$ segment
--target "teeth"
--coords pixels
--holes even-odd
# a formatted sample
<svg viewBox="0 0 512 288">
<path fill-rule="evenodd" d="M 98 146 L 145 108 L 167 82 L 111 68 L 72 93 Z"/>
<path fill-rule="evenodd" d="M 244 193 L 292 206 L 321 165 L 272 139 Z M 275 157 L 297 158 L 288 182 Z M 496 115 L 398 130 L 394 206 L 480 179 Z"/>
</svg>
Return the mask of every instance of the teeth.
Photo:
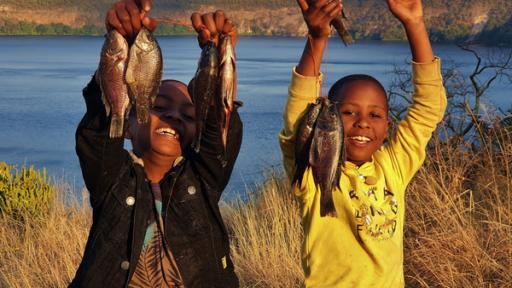
<svg viewBox="0 0 512 288">
<path fill-rule="evenodd" d="M 176 138 L 177 134 L 176 131 L 170 128 L 160 128 L 156 130 L 156 133 L 160 134 L 165 135 L 175 136 Z"/>
<path fill-rule="evenodd" d="M 350 139 L 358 141 L 367 142 L 371 141 L 371 139 L 367 137 L 363 136 L 353 136 L 355 137 L 350 137 Z"/>
</svg>

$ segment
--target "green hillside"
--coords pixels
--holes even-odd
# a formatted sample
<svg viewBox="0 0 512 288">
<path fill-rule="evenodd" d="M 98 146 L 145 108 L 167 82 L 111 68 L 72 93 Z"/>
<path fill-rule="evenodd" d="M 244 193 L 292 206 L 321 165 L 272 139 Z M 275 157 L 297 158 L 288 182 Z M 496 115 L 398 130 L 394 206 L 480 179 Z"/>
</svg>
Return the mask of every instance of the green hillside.
<svg viewBox="0 0 512 288">
<path fill-rule="evenodd" d="M 0 4 L 0 34 L 102 34 L 104 12 L 116 1 L 108 0 L 86 1 L 72 0 L 3 0 Z M 512 12 L 512 0 L 426 0 L 425 5 L 425 17 L 433 40 L 441 42 L 462 40 L 472 36 L 491 44 L 512 44 L 511 18 Z M 211 1 L 197 0 L 157 0 L 153 2 L 154 8 L 151 15 L 165 16 L 182 21 L 188 21 L 189 14 L 195 10 L 205 11 L 215 9 L 225 9 L 237 24 L 241 34 L 285 35 L 304 35 L 305 29 L 295 0 L 215 0 Z M 345 0 L 344 4 L 349 16 L 350 29 L 357 39 L 403 40 L 405 36 L 399 24 L 389 12 L 383 0 Z M 163 25 L 160 29 L 161 34 L 177 34 L 188 33 L 184 28 Z"/>
</svg>

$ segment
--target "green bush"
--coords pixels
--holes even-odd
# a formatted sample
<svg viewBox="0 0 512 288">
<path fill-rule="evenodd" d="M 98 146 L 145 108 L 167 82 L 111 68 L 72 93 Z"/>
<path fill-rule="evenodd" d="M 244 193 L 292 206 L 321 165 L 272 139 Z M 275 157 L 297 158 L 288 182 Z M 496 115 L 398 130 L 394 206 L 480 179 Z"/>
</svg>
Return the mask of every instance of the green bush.
<svg viewBox="0 0 512 288">
<path fill-rule="evenodd" d="M 47 176 L 45 168 L 41 171 L 37 170 L 32 166 L 28 168 L 24 165 L 20 169 L 16 166 L 9 165 L 4 162 L 0 162 L 0 214 L 5 214 L 13 216 L 17 218 L 42 216 L 47 212 L 54 197 L 56 190 Z"/>
</svg>

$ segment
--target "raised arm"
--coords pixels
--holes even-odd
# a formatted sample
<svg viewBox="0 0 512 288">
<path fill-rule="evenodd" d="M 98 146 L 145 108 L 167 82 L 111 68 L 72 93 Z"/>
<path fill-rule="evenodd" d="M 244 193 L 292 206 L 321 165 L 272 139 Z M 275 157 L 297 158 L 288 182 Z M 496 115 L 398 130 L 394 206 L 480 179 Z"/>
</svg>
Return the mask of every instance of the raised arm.
<svg viewBox="0 0 512 288">
<path fill-rule="evenodd" d="M 211 105 L 208 111 L 202 134 L 200 153 L 193 153 L 194 164 L 203 180 L 218 189 L 211 190 L 220 193 L 217 195 L 212 195 L 217 201 L 220 200 L 220 194 L 224 189 L 228 182 L 230 177 L 241 146 L 243 128 L 241 120 L 237 111 L 239 104 L 235 102 L 234 109 L 230 115 L 225 148 L 221 136 L 221 126 L 217 117 L 217 109 L 224 109 L 215 101 L 216 105 Z M 235 46 L 237 34 L 234 24 L 229 19 L 222 10 L 218 10 L 214 13 L 204 13 L 206 14 L 193 13 L 191 17 L 192 25 L 198 34 L 198 42 L 201 49 L 209 41 L 213 41 L 218 48 L 221 36 L 228 35 L 231 37 L 233 46 Z"/>
<path fill-rule="evenodd" d="M 112 138 L 108 136 L 110 120 L 106 115 L 106 111 L 101 99 L 102 92 L 98 80 L 98 72 L 83 91 L 86 108 L 86 112 L 78 126 L 76 133 L 76 152 L 79 158 L 85 184 L 90 193 L 91 204 L 93 207 L 101 202 L 105 191 L 109 186 L 111 180 L 115 179 L 123 162 L 129 159 L 123 148 L 124 139 L 122 137 Z M 152 31 L 156 28 L 156 22 L 145 15 L 151 8 L 151 0 L 127 0 L 116 2 L 107 13 L 105 22 L 107 30 L 116 30 L 129 41 L 133 40 L 143 25 Z"/>
<path fill-rule="evenodd" d="M 301 10 L 308 29 L 308 39 L 299 63 L 296 69 L 296 72 L 304 76 L 318 76 L 320 73 L 320 67 L 322 60 L 324 49 L 327 44 L 328 38 L 331 33 L 331 22 L 335 17 L 341 13 L 342 7 L 342 0 L 296 0 Z"/>
<path fill-rule="evenodd" d="M 423 14 L 422 0 L 386 0 L 391 11 L 397 19 L 401 22 L 405 29 L 411 50 L 413 61 L 419 63 L 428 63 L 434 61 L 434 56 L 424 21 Z"/>
<path fill-rule="evenodd" d="M 422 164 L 426 156 L 426 147 L 438 123 L 442 120 L 447 102 L 442 80 L 440 59 L 434 57 L 423 19 L 422 0 L 387 0 L 390 10 L 403 24 L 407 34 L 413 59 L 412 72 L 414 88 L 413 101 L 408 110 L 407 116 L 398 124 L 395 134 L 387 148 L 397 176 L 394 180 L 399 182 L 404 188 Z"/>
</svg>

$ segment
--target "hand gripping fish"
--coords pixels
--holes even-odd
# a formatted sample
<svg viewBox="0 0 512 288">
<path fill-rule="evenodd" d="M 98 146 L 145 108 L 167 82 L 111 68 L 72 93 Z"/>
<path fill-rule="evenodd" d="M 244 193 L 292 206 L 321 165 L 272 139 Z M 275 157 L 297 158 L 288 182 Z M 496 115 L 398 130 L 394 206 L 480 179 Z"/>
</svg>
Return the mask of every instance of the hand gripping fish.
<svg viewBox="0 0 512 288">
<path fill-rule="evenodd" d="M 296 167 L 292 182 L 293 185 L 301 185 L 304 172 L 309 165 L 309 153 L 314 132 L 315 125 L 322 106 L 323 101 L 327 98 L 323 97 L 319 97 L 315 103 L 310 103 L 306 109 L 302 117 L 299 121 L 297 127 L 295 145 L 295 163 Z"/>
<path fill-rule="evenodd" d="M 332 190 L 339 185 L 341 174 L 340 159 L 344 159 L 343 126 L 340 119 L 337 106 L 334 102 L 330 104 L 328 100 L 324 100 L 322 107 L 317 119 L 315 127 L 309 155 L 309 162 L 311 166 L 313 177 L 315 182 L 320 188 L 321 195 L 320 200 L 320 213 L 322 217 L 327 215 L 332 216 L 337 216 L 332 197 Z"/>
<path fill-rule="evenodd" d="M 158 93 L 163 71 L 163 63 L 161 50 L 158 43 L 149 30 L 142 28 L 139 32 L 130 50 L 128 64 L 126 72 L 126 81 L 128 85 L 131 99 L 136 104 L 137 119 L 139 123 L 147 123 L 149 116 L 149 111 L 153 104 Z"/>
<path fill-rule="evenodd" d="M 218 52 L 213 42 L 210 41 L 203 47 L 197 70 L 192 85 L 192 95 L 196 110 L 197 127 L 196 131 L 197 135 L 194 147 L 195 152 L 198 153 L 200 150 L 202 135 L 209 108 L 213 103 L 215 93 L 216 93 L 218 78 Z"/>
<path fill-rule="evenodd" d="M 345 45 L 346 46 L 354 43 L 354 40 L 351 35 L 348 31 L 347 27 L 348 27 L 344 20 L 348 18 L 345 15 L 344 11 L 343 9 L 339 16 L 332 21 L 331 24 L 336 30 L 341 39 Z"/>
<path fill-rule="evenodd" d="M 227 138 L 231 113 L 232 113 L 236 96 L 236 66 L 235 64 L 236 58 L 231 36 L 227 35 L 221 38 L 219 53 L 220 51 L 219 70 L 219 94 L 215 97 L 216 101 L 216 106 L 217 118 L 219 125 L 221 134 L 221 138 L 225 151 L 227 148 Z"/>
<path fill-rule="evenodd" d="M 127 86 L 125 80 L 125 73 L 128 56 L 128 44 L 123 36 L 115 30 L 111 30 L 107 35 L 102 49 L 98 71 L 98 78 L 102 93 L 102 100 L 105 106 L 107 116 L 111 114 L 111 119 L 109 133 L 109 138 L 118 138 L 123 136 L 123 130 L 125 113 L 130 105 Z"/>
</svg>

